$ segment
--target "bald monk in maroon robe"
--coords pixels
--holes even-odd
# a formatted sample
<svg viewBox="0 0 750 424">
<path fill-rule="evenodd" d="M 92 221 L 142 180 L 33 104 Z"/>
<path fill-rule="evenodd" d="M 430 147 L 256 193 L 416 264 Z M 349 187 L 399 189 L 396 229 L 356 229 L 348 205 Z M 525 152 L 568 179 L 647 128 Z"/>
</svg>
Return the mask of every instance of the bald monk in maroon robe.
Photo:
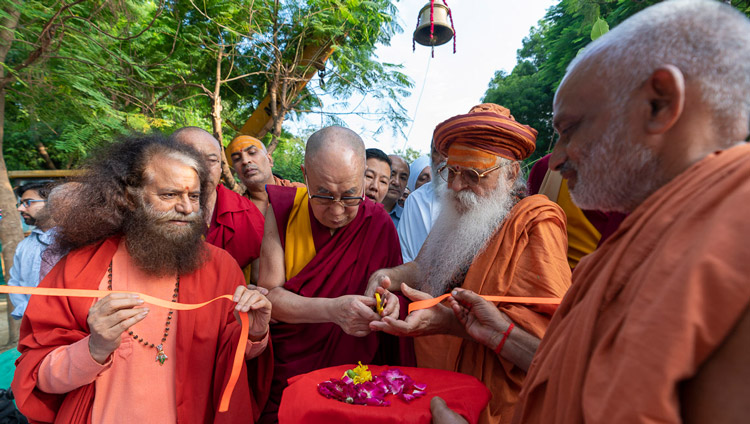
<svg viewBox="0 0 750 424">
<path fill-rule="evenodd" d="M 400 359 L 398 339 L 369 331 L 369 323 L 382 317 L 373 310 L 375 298 L 363 296 L 370 273 L 382 267 L 399 265 L 401 261 L 398 237 L 388 213 L 379 205 L 364 197 L 365 148 L 361 138 L 350 130 L 339 127 L 327 127 L 313 134 L 307 142 L 304 171 L 310 192 L 305 188 L 267 187 L 270 200 L 262 249 L 259 285 L 269 290 L 269 299 L 274 303 L 274 323 L 271 330 L 274 346 L 275 366 L 271 397 L 260 422 L 273 422 L 282 391 L 290 377 L 325 367 L 352 363 L 397 365 L 406 361 L 406 365 L 413 363 L 413 351 L 405 340 L 404 359 Z M 401 303 L 393 294 L 381 291 L 386 300 L 384 316 L 399 316 Z"/>
</svg>

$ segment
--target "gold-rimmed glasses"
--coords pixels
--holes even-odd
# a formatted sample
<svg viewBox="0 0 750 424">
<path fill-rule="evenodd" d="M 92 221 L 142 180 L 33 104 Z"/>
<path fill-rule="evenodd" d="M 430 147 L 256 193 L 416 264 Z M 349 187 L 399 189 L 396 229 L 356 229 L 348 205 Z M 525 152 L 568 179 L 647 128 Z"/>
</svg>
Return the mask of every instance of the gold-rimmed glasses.
<svg viewBox="0 0 750 424">
<path fill-rule="evenodd" d="M 317 205 L 326 207 L 338 203 L 345 207 L 352 207 L 360 205 L 364 200 L 364 196 L 340 196 L 338 199 L 332 196 L 322 195 L 311 195 L 309 189 L 309 185 L 307 181 L 306 174 L 305 176 L 305 183 L 308 188 L 307 194 L 310 201 Z"/>
<path fill-rule="evenodd" d="M 496 170 L 502 168 L 502 164 L 494 166 L 483 171 L 478 171 L 472 168 L 459 169 L 458 167 L 450 166 L 446 164 L 439 169 L 438 172 L 441 178 L 450 184 L 452 183 L 456 176 L 460 175 L 465 183 L 470 186 L 478 185 L 481 179 L 491 172 Z"/>
</svg>

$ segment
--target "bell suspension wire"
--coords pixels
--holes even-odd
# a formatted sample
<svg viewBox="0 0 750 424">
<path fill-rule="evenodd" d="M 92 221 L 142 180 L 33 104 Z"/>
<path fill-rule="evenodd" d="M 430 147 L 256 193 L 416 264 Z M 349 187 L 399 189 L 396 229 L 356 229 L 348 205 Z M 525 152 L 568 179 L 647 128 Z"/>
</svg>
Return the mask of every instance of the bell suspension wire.
<svg viewBox="0 0 750 424">
<path fill-rule="evenodd" d="M 430 39 L 434 39 L 434 1 L 436 0 L 430 0 Z M 434 44 L 433 46 L 433 58 L 434 56 Z"/>
<path fill-rule="evenodd" d="M 447 0 L 443 0 L 444 3 L 448 9 L 447 13 L 451 23 L 451 28 L 453 31 L 453 54 L 457 53 L 456 52 L 456 33 L 454 25 L 452 16 L 452 12 L 449 6 L 448 5 Z"/>
<path fill-rule="evenodd" d="M 430 65 L 432 58 L 428 58 L 428 62 L 423 79 L 423 84 L 420 91 L 415 109 L 413 116 L 411 125 L 407 134 L 404 145 L 403 145 L 402 149 L 405 153 L 407 145 L 409 141 L 414 126 L 418 111 L 424 91 L 426 85 L 428 73 L 430 68 Z"/>
</svg>

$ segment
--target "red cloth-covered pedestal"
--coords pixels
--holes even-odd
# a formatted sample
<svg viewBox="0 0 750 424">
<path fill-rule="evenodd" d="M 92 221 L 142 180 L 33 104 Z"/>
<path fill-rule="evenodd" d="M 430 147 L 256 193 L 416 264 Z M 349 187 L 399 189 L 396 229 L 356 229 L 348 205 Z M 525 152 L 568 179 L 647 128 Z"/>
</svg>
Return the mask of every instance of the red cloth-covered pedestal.
<svg viewBox="0 0 750 424">
<path fill-rule="evenodd" d="M 289 378 L 289 385 L 283 392 L 278 418 L 281 424 L 303 423 L 307 424 L 322 423 L 354 423 L 358 424 L 373 423 L 381 424 L 390 423 L 431 423 L 430 400 L 437 395 L 445 400 L 448 406 L 472 423 L 476 423 L 481 411 L 485 408 L 491 397 L 489 390 L 473 376 L 443 370 L 395 366 L 394 367 L 370 365 L 368 366 L 374 377 L 389 368 L 396 368 L 408 375 L 416 382 L 426 384 L 426 395 L 408 403 L 391 394 L 385 398 L 391 402 L 390 407 L 354 405 L 327 398 L 318 392 L 317 385 L 322 382 L 333 378 L 340 379 L 345 371 L 357 367 L 353 364 L 327 368 Z"/>
</svg>

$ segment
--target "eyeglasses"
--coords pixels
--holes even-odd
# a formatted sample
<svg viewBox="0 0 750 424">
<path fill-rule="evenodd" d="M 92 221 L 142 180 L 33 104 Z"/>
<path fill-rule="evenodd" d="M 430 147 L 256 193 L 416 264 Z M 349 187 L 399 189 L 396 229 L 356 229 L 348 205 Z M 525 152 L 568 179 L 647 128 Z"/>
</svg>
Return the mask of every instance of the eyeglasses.
<svg viewBox="0 0 750 424">
<path fill-rule="evenodd" d="M 472 186 L 478 185 L 481 179 L 491 172 L 501 168 L 503 165 L 497 165 L 483 171 L 481 173 L 473 168 L 469 168 L 459 171 L 457 167 L 449 166 L 446 164 L 439 169 L 438 172 L 442 179 L 449 183 L 452 183 L 456 176 L 461 175 L 463 180 L 467 185 Z"/>
<path fill-rule="evenodd" d="M 337 199 L 332 196 L 314 195 L 310 195 L 308 191 L 308 196 L 311 202 L 321 206 L 329 206 L 335 203 L 339 203 L 345 207 L 352 207 L 360 205 L 364 201 L 364 197 L 360 196 L 342 196 Z"/>
<path fill-rule="evenodd" d="M 27 208 L 32 204 L 30 203 L 42 202 L 46 202 L 46 200 L 44 199 L 22 199 L 17 203 L 17 207 L 21 207 L 22 205 Z"/>
<path fill-rule="evenodd" d="M 364 196 L 342 196 L 337 199 L 333 196 L 315 195 L 311 195 L 309 189 L 307 193 L 309 198 L 311 202 L 320 206 L 330 206 L 336 203 L 340 203 L 344 207 L 352 207 L 360 205 L 364 200 Z M 304 176 L 306 186 L 309 187 L 309 183 L 307 181 L 307 175 Z"/>
</svg>

